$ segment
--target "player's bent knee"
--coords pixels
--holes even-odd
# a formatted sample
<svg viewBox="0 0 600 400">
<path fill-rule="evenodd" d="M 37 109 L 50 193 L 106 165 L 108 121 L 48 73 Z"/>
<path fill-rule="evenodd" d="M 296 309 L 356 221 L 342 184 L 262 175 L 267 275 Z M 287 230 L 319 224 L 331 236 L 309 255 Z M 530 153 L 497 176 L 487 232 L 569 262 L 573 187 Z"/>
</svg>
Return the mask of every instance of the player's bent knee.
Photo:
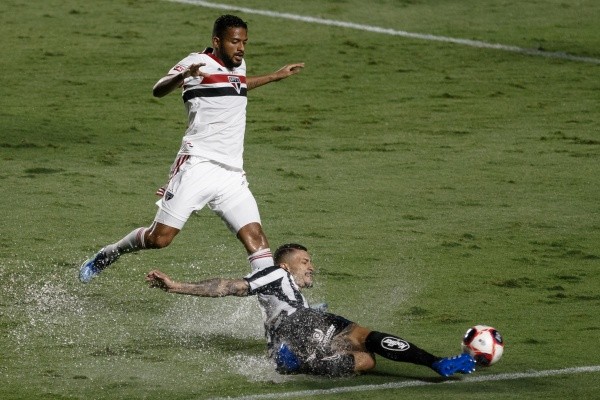
<svg viewBox="0 0 600 400">
<path fill-rule="evenodd" d="M 360 372 L 367 371 L 373 369 L 376 365 L 376 361 L 374 357 L 370 353 L 362 352 L 353 352 L 355 366 L 354 367 L 355 372 Z"/>
<path fill-rule="evenodd" d="M 151 249 L 159 249 L 167 247 L 170 243 L 170 241 L 160 237 L 158 238 L 149 238 L 147 239 L 151 239 L 146 241 L 146 248 Z"/>
<path fill-rule="evenodd" d="M 159 249 L 167 247 L 172 241 L 175 235 L 168 235 L 152 233 L 146 237 L 146 247 L 150 249 Z"/>
<path fill-rule="evenodd" d="M 180 229 L 167 225 L 160 223 L 155 221 L 149 229 L 146 234 L 144 240 L 145 244 L 145 248 L 152 249 L 160 249 L 168 246 L 173 240 L 175 236 L 179 233 Z"/>
</svg>

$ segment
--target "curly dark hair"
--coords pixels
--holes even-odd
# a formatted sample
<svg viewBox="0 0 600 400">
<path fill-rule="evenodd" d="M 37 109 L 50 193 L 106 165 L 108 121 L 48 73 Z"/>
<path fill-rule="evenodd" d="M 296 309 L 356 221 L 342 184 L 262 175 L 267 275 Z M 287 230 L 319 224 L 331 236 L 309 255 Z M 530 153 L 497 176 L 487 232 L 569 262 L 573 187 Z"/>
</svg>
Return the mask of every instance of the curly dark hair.
<svg viewBox="0 0 600 400">
<path fill-rule="evenodd" d="M 278 265 L 285 260 L 286 257 L 292 253 L 297 250 L 308 251 L 306 247 L 302 245 L 294 243 L 289 243 L 280 246 L 274 253 L 274 261 L 276 265 Z"/>
<path fill-rule="evenodd" d="M 219 17 L 216 20 L 213 27 L 213 37 L 217 37 L 221 39 L 224 37 L 225 33 L 228 28 L 236 28 L 240 27 L 247 30 L 247 23 L 237 16 L 227 14 Z"/>
</svg>

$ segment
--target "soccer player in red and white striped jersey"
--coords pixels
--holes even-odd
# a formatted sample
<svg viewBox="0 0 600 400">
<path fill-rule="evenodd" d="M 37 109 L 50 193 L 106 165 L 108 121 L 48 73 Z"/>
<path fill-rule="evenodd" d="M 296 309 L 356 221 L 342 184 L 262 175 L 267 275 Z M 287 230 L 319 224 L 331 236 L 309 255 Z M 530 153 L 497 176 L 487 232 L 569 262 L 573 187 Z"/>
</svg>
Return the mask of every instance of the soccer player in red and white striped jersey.
<svg viewBox="0 0 600 400">
<path fill-rule="evenodd" d="M 122 254 L 147 249 L 163 248 L 169 245 L 185 224 L 191 214 L 207 206 L 219 216 L 242 243 L 247 251 L 249 261 L 253 270 L 274 264 L 267 237 L 263 231 L 256 201 L 248 186 L 243 166 L 243 154 L 246 119 L 247 91 L 272 82 L 284 79 L 299 72 L 304 67 L 303 63 L 289 64 L 272 73 L 259 76 L 246 76 L 245 52 L 248 39 L 247 23 L 234 15 L 223 15 L 216 20 L 213 29 L 212 46 L 201 52 L 190 54 L 177 63 L 168 73 L 155 84 L 153 91 L 154 97 L 162 97 L 180 88 L 188 119 L 188 126 L 175 161 L 172 166 L 167 184 L 156 192 L 162 197 L 157 203 L 159 209 L 152 224 L 148 227 L 137 228 L 118 241 L 103 248 L 80 266 L 80 280 L 86 283 L 119 258 Z"/>
</svg>

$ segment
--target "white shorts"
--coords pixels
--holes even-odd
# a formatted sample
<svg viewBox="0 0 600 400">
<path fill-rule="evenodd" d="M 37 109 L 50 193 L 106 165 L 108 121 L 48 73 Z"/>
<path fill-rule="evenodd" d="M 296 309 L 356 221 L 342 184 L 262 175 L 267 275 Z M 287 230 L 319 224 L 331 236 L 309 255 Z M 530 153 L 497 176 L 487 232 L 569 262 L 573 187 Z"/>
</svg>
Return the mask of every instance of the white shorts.
<svg viewBox="0 0 600 400">
<path fill-rule="evenodd" d="M 191 156 L 180 166 L 178 171 L 171 177 L 163 197 L 156 203 L 159 208 L 154 221 L 179 229 L 182 229 L 191 214 L 207 205 L 213 211 L 222 218 L 232 232 L 236 233 L 244 226 L 253 222 L 261 223 L 256 200 L 249 189 L 244 171 L 229 168 L 223 165 L 198 157 Z"/>
</svg>

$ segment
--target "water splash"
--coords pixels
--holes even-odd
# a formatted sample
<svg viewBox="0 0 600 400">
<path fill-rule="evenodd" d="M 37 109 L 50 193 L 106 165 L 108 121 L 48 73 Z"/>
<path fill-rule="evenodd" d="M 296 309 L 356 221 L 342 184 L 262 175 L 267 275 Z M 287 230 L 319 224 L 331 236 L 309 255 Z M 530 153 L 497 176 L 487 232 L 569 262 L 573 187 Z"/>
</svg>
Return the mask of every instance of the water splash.
<svg viewBox="0 0 600 400">
<path fill-rule="evenodd" d="M 10 274 L 7 278 L 10 283 L 6 288 L 5 295 L 12 300 L 6 308 L 6 316 L 14 322 L 19 321 L 9 334 L 15 339 L 15 346 L 19 348 L 27 346 L 29 340 L 36 336 L 45 336 L 51 338 L 53 342 L 63 345 L 73 345 L 76 341 L 77 331 L 62 328 L 71 326 L 74 316 L 83 316 L 85 312 L 85 306 L 78 296 L 70 292 L 67 286 L 57 277 L 41 278 L 37 281 L 29 282 L 30 276 L 22 274 Z M 32 266 L 24 265 L 24 270 L 31 270 Z"/>
<path fill-rule="evenodd" d="M 194 346 L 202 339 L 201 349 L 196 348 L 195 351 L 206 353 L 219 358 L 223 361 L 211 367 L 213 372 L 232 373 L 245 377 L 250 382 L 272 382 L 277 383 L 292 380 L 293 376 L 281 375 L 276 372 L 274 362 L 268 358 L 261 311 L 256 298 L 225 298 L 213 299 L 181 297 L 176 300 L 163 316 L 159 324 L 165 326 L 170 335 L 179 339 L 180 344 L 184 346 Z M 210 346 L 211 341 L 226 342 L 230 339 L 242 347 L 246 344 L 254 342 L 251 349 L 243 349 L 234 355 L 229 355 L 221 349 Z M 256 355 L 256 348 L 260 348 L 260 354 Z"/>
<path fill-rule="evenodd" d="M 181 297 L 166 312 L 163 318 L 163 322 L 171 332 L 182 337 L 191 336 L 209 337 L 214 336 L 223 336 L 241 339 L 264 339 L 264 331 L 261 313 L 256 298 L 225 298 L 213 299 Z"/>
<path fill-rule="evenodd" d="M 280 383 L 289 381 L 295 378 L 293 375 L 282 375 L 276 372 L 274 362 L 266 356 L 252 356 L 241 354 L 227 358 L 227 363 L 230 367 L 230 371 L 245 377 L 249 382 L 267 382 Z"/>
</svg>

